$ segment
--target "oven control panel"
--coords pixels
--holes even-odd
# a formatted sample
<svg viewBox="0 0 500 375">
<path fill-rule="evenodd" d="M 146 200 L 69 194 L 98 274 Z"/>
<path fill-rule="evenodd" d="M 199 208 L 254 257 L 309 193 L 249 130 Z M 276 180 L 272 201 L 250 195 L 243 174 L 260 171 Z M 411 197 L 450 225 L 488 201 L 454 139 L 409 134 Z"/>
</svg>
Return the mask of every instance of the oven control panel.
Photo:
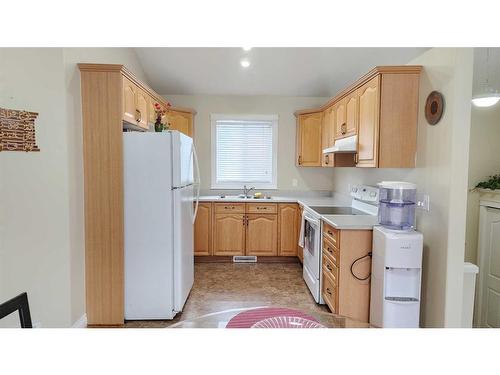
<svg viewBox="0 0 500 375">
<path fill-rule="evenodd" d="M 378 203 L 379 197 L 379 188 L 367 185 L 353 185 L 351 188 L 350 194 L 352 198 L 363 201 L 373 203 Z"/>
</svg>

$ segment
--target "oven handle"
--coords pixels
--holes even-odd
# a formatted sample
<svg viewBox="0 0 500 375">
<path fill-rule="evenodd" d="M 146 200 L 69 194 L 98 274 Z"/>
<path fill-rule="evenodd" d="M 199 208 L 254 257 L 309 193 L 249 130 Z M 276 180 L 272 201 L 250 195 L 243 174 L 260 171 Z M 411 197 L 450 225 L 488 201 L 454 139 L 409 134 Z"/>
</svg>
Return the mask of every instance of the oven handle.
<svg viewBox="0 0 500 375">
<path fill-rule="evenodd" d="M 306 215 L 304 215 L 305 220 L 312 224 L 313 226 L 318 227 L 319 227 L 320 223 L 320 221 L 316 219 L 310 217 Z"/>
</svg>

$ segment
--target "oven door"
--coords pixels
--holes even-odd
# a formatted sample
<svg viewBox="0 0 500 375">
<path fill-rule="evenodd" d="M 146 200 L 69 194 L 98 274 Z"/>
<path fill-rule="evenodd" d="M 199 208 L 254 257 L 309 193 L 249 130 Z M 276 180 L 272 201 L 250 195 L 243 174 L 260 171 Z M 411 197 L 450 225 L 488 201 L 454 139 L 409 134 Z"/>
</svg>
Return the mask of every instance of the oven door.
<svg viewBox="0 0 500 375">
<path fill-rule="evenodd" d="M 303 277 L 316 302 L 320 303 L 320 259 L 321 255 L 320 242 L 320 221 L 306 214 L 305 216 L 304 231 L 304 241 L 303 264 Z"/>
</svg>

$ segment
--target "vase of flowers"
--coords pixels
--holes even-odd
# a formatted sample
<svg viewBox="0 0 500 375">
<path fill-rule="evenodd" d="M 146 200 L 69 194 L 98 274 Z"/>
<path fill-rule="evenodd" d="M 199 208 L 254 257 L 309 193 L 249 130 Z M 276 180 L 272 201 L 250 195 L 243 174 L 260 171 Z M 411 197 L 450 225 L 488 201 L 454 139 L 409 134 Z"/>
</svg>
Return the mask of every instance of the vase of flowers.
<svg viewBox="0 0 500 375">
<path fill-rule="evenodd" d="M 159 103 L 155 103 L 154 105 L 155 113 L 155 132 L 161 132 L 169 129 L 170 125 L 167 119 L 167 115 L 170 110 L 171 104 L 167 102 L 166 107 L 167 108 L 162 108 L 162 107 Z"/>
</svg>

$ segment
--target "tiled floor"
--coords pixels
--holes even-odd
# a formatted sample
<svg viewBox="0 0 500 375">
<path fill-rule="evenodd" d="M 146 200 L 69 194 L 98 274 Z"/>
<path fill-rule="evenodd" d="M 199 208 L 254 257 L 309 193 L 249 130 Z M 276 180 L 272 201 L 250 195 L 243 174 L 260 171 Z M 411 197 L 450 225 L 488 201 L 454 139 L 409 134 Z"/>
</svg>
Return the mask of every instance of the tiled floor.
<svg viewBox="0 0 500 375">
<path fill-rule="evenodd" d="M 194 285 L 183 311 L 173 321 L 129 321 L 124 326 L 133 328 L 142 327 L 156 328 L 165 327 L 182 320 L 191 319 L 203 315 L 229 309 L 264 306 L 290 307 L 308 311 L 316 311 L 325 312 L 329 310 L 325 307 L 316 304 L 309 291 L 302 277 L 302 266 L 297 263 L 268 263 L 246 264 L 220 263 L 195 263 L 195 278 Z"/>
</svg>

